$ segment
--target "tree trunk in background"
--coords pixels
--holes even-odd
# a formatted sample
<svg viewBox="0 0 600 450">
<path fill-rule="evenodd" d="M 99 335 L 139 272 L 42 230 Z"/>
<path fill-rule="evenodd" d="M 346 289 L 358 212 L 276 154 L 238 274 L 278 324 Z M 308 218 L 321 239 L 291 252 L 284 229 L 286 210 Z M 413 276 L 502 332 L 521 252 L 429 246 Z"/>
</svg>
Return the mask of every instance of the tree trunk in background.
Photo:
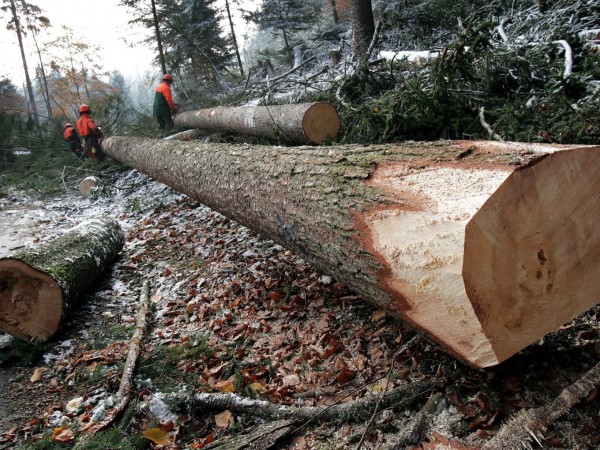
<svg viewBox="0 0 600 450">
<path fill-rule="evenodd" d="M 227 131 L 266 137 L 273 139 L 281 138 L 289 142 L 321 144 L 327 138 L 335 139 L 340 128 L 340 119 L 332 104 L 321 102 L 316 103 L 290 104 L 266 106 L 222 107 L 185 112 L 175 115 L 174 124 L 179 127 L 196 128 L 214 131 Z"/>
<path fill-rule="evenodd" d="M 546 0 L 538 0 L 537 4 L 538 6 L 538 11 L 540 14 L 544 14 L 546 12 L 547 8 Z"/>
<path fill-rule="evenodd" d="M 35 123 L 39 125 L 39 118 L 34 96 L 33 86 L 29 75 L 27 62 L 24 47 L 22 36 L 22 32 L 19 19 L 16 8 L 15 1 L 11 0 L 11 12 L 21 54 L 23 67 L 25 74 L 26 83 L 29 99 L 29 103 L 34 120 Z"/>
<path fill-rule="evenodd" d="M 566 147 L 471 141 L 457 142 L 407 143 L 385 146 L 303 147 L 295 148 L 152 140 L 140 138 L 110 137 L 104 142 L 104 152 L 260 233 L 300 255 L 321 270 L 331 274 L 376 305 L 428 334 L 449 352 L 481 368 L 497 364 L 594 305 L 600 298 L 600 229 L 596 224 L 600 205 L 600 147 Z"/>
<path fill-rule="evenodd" d="M 155 0 L 151 0 L 151 5 L 154 25 L 158 51 L 159 55 L 159 59 L 163 75 L 168 73 L 166 66 L 166 62 L 163 49 L 157 12 Z"/>
<path fill-rule="evenodd" d="M 33 250 L 19 253 L 11 257 L 0 259 L 0 328 L 18 338 L 30 341 L 45 341 L 57 331 L 66 311 L 80 300 L 86 291 L 120 251 L 124 244 L 124 235 L 117 221 L 100 219 L 83 223 L 62 236 Z"/>
<path fill-rule="evenodd" d="M 42 91 L 47 111 L 48 120 L 52 120 L 52 109 L 50 103 L 50 94 L 48 86 L 48 83 L 45 71 L 41 53 L 37 40 L 35 31 L 32 30 L 32 36 L 34 40 L 35 45 L 39 60 L 40 68 L 40 78 L 41 76 L 40 85 L 40 90 Z"/>
<path fill-rule="evenodd" d="M 335 26 L 339 24 L 339 18 L 337 10 L 336 1 L 337 0 L 330 0 L 330 4 L 332 13 L 332 18 Z"/>
<path fill-rule="evenodd" d="M 240 70 L 240 74 L 243 79 L 244 76 L 244 71 L 243 66 L 240 55 L 234 26 L 230 10 L 229 0 L 225 0 L 225 4 L 231 31 L 231 34 L 235 51 L 238 64 Z"/>
<path fill-rule="evenodd" d="M 352 22 L 353 44 L 353 53 L 359 57 L 365 56 L 371 40 L 375 31 L 375 25 L 372 8 L 371 0 L 352 0 Z"/>
</svg>

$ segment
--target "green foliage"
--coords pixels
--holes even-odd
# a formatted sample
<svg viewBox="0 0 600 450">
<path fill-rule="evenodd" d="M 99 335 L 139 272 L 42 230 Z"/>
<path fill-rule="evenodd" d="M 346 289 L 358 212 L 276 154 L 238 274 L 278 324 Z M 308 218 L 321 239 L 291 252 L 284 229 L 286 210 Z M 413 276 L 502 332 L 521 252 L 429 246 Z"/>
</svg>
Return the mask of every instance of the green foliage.
<svg viewBox="0 0 600 450">
<path fill-rule="evenodd" d="M 479 12 L 460 22 L 450 42 L 437 58 L 425 63 L 402 61 L 390 62 L 388 68 L 363 65 L 337 88 L 335 93 L 342 119 L 343 129 L 339 139 L 343 142 L 378 143 L 404 139 L 427 140 L 442 138 L 460 139 L 467 138 L 487 139 L 491 137 L 482 120 L 505 140 L 596 144 L 600 142 L 600 124 L 599 120 L 600 90 L 596 87 L 600 80 L 598 55 L 585 48 L 584 43 L 571 22 L 553 28 L 544 23 L 537 24 L 549 38 L 567 41 L 573 54 L 571 74 L 565 75 L 566 58 L 564 46 L 557 41 L 505 45 L 499 42 L 496 35 L 499 23 Z M 567 8 L 570 17 L 586 18 L 584 13 L 561 2 L 556 8 Z M 590 13 L 599 7 L 587 5 Z M 521 24 L 514 32 L 523 32 Z"/>
<path fill-rule="evenodd" d="M 177 389 L 182 384 L 196 386 L 198 383 L 198 375 L 194 371 L 188 372 L 180 368 L 188 362 L 193 365 L 196 361 L 201 361 L 211 356 L 213 352 L 212 348 L 208 344 L 207 338 L 203 335 L 198 335 L 179 345 L 160 345 L 155 350 L 146 360 L 141 363 L 138 372 L 141 379 L 150 379 L 155 387 L 160 390 L 169 390 Z"/>
<path fill-rule="evenodd" d="M 0 350 L 0 367 L 17 362 L 26 367 L 31 367 L 40 360 L 46 350 L 46 346 L 43 344 L 33 344 L 16 339 L 15 338 L 7 348 Z"/>
<path fill-rule="evenodd" d="M 315 25 L 316 19 L 320 16 L 322 7 L 322 2 L 313 0 L 265 0 L 260 9 L 253 13 L 247 13 L 246 18 L 258 24 L 259 30 L 268 31 L 274 36 L 283 40 L 283 48 L 281 52 L 270 55 L 280 57 L 288 64 L 293 63 L 292 48 L 303 41 L 300 32 L 311 29 Z M 261 53 L 268 57 L 268 48 L 267 51 Z"/>
</svg>

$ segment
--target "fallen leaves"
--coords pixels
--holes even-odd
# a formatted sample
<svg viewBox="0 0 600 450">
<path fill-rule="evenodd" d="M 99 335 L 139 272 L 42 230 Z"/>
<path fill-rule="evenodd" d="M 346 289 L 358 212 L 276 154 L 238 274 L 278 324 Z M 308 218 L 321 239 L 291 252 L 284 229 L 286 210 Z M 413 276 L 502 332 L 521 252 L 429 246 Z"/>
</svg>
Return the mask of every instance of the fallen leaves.
<svg viewBox="0 0 600 450">
<path fill-rule="evenodd" d="M 36 368 L 30 379 L 31 382 L 34 383 L 38 382 L 41 380 L 42 380 L 45 369 L 43 368 Z"/>
<path fill-rule="evenodd" d="M 230 410 L 226 410 L 214 416 L 215 420 L 215 423 L 218 428 L 227 428 L 234 423 L 234 417 Z"/>
<path fill-rule="evenodd" d="M 159 427 L 151 428 L 150 429 L 144 430 L 142 434 L 148 439 L 151 440 L 154 444 L 161 445 L 166 445 L 171 443 L 170 437 L 166 431 Z"/>
<path fill-rule="evenodd" d="M 51 435 L 51 440 L 56 442 L 65 443 L 72 441 L 74 439 L 74 435 L 72 430 L 66 426 L 62 426 L 54 429 Z"/>
</svg>

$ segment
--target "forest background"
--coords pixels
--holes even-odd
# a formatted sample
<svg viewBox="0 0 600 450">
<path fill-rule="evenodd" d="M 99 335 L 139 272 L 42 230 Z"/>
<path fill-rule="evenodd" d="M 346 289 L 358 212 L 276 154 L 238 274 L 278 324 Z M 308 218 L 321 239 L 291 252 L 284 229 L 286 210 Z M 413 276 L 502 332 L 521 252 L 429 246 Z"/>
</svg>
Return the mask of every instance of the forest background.
<svg viewBox="0 0 600 450">
<path fill-rule="evenodd" d="M 122 0 L 120 6 L 133 23 L 149 31 L 145 39 L 131 44 L 154 52 L 153 68 L 147 72 L 145 97 L 120 71 L 105 71 L 106 62 L 94 57 L 98 45 L 66 27 L 49 34 L 52 24 L 37 5 L 21 0 L 1 0 L 0 20 L 18 39 L 27 83 L 21 90 L 6 74 L 0 78 L 0 193 L 15 183 L 43 192 L 57 188 L 56 177 L 66 162 L 74 162 L 62 139 L 63 123 L 76 121 L 78 104 L 88 103 L 107 135 L 125 134 L 152 137 L 163 136 L 151 116 L 152 87 L 166 71 L 175 75 L 174 91 L 183 111 L 221 105 L 266 104 L 320 100 L 334 103 L 343 121 L 336 143 L 379 143 L 405 140 L 464 139 L 499 139 L 516 141 L 594 144 L 600 142 L 599 104 L 600 100 L 600 6 L 596 1 L 520 2 L 497 0 L 491 2 L 469 1 L 266 0 L 251 12 L 238 0 L 212 0 Z M 213 138 L 224 142 L 241 138 L 220 134 Z M 252 35 L 241 38 L 245 28 L 252 30 Z M 30 52 L 38 57 L 26 59 Z"/>
</svg>

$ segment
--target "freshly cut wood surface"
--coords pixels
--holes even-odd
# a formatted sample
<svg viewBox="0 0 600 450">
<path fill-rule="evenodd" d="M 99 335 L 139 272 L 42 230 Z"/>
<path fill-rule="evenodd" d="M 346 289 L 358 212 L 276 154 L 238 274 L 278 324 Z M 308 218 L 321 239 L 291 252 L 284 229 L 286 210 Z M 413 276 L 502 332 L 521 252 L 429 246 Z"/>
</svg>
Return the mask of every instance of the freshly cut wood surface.
<svg viewBox="0 0 600 450">
<path fill-rule="evenodd" d="M 222 107 L 183 112 L 175 116 L 174 121 L 176 126 L 218 131 L 226 131 L 272 138 L 281 138 L 286 141 L 303 144 L 320 144 L 328 138 L 332 139 L 336 137 L 340 128 L 340 119 L 335 109 L 331 104 L 324 102 L 291 104 L 264 106 Z"/>
<path fill-rule="evenodd" d="M 368 300 L 427 334 L 447 351 L 481 368 L 497 364 L 550 332 L 600 300 L 599 269 L 593 262 L 600 257 L 600 228 L 595 226 L 600 208 L 600 147 L 539 145 L 487 142 L 413 142 L 384 146 L 300 147 L 296 148 L 158 141 L 138 138 L 112 137 L 105 144 L 108 155 L 144 172 L 292 250 L 322 270 L 333 275 Z"/>
<path fill-rule="evenodd" d="M 37 249 L 16 254 L 10 257 L 0 259 L 0 329 L 20 339 L 35 341 L 44 341 L 51 337 L 58 329 L 66 311 L 73 305 L 79 301 L 85 292 L 124 246 L 124 235 L 117 221 L 105 219 L 95 219 L 83 223 L 61 236 L 47 243 L 41 244 Z"/>
<path fill-rule="evenodd" d="M 600 302 L 600 149 L 596 147 L 564 152 L 556 152 L 526 170 L 516 170 L 511 176 L 480 209 L 466 226 L 463 274 L 467 293 L 496 354 L 501 360 L 552 331 Z"/>
</svg>

